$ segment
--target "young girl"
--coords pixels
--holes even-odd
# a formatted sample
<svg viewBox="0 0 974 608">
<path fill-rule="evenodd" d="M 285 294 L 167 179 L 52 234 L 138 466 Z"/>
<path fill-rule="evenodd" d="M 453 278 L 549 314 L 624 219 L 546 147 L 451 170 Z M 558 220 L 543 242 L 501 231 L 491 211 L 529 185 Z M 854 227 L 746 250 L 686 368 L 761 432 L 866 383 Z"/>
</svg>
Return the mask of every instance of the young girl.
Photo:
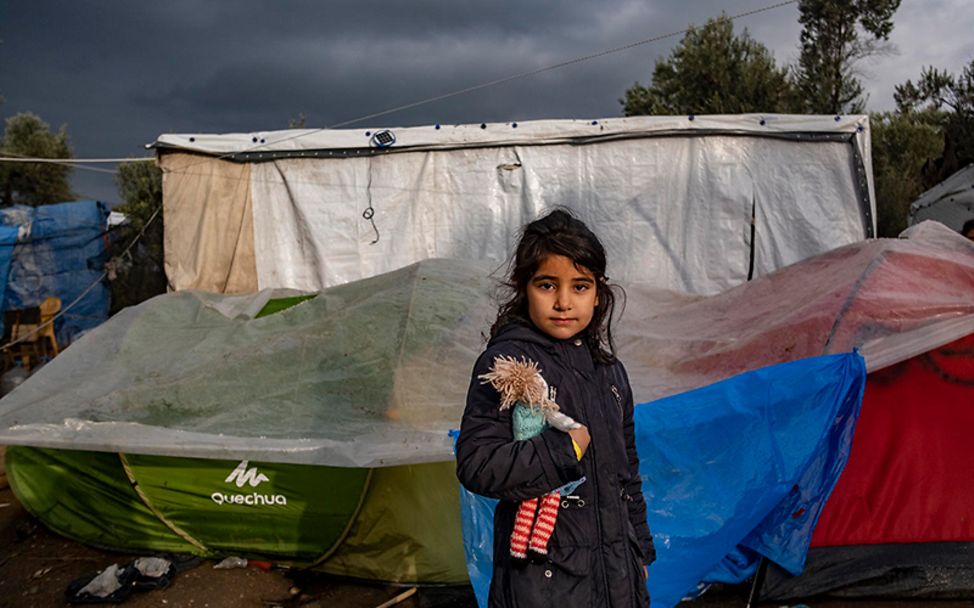
<svg viewBox="0 0 974 608">
<path fill-rule="evenodd" d="M 655 558 L 639 476 L 633 429 L 633 399 L 625 370 L 614 355 L 611 326 L 615 297 L 607 282 L 605 249 L 584 223 L 559 209 L 526 226 L 517 247 L 508 283 L 512 296 L 500 306 L 487 348 L 475 365 L 456 449 L 459 481 L 472 492 L 500 499 L 494 517 L 493 574 L 488 605 L 498 608 L 554 606 L 560 608 L 609 607 L 648 607 L 644 568 Z M 579 423 L 566 432 L 550 426 L 530 439 L 514 440 L 511 408 L 501 408 L 502 395 L 483 376 L 495 370 L 497 362 L 507 359 L 536 364 L 559 411 Z M 517 534 L 537 534 L 540 521 L 555 521 L 548 544 L 529 561 L 512 554 L 512 542 Z M 519 504 L 562 490 L 556 518 L 537 517 L 528 530 L 518 515 Z"/>
</svg>

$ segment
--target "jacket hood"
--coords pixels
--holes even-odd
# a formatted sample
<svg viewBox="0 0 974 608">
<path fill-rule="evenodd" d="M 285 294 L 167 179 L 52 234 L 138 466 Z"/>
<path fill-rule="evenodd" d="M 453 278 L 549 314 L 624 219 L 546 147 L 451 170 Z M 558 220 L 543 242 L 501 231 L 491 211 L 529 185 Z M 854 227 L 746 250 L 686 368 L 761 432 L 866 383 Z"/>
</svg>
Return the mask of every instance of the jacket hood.
<svg viewBox="0 0 974 608">
<path fill-rule="evenodd" d="M 580 337 L 583 341 L 587 342 L 587 335 L 583 332 L 565 340 L 555 339 L 542 332 L 529 323 L 522 321 L 513 321 L 499 330 L 497 334 L 489 340 L 488 347 L 510 341 L 515 341 L 533 343 L 538 345 L 553 353 L 559 343 L 571 342 Z M 606 353 L 606 359 L 598 359 L 591 351 L 591 344 L 587 350 L 592 356 L 593 360 L 601 364 L 610 365 L 616 362 L 615 356 Z"/>
<path fill-rule="evenodd" d="M 516 341 L 534 343 L 547 348 L 552 348 L 558 341 L 541 332 L 531 325 L 523 322 L 511 322 L 500 329 L 496 335 L 490 339 L 488 345 L 493 345 L 509 341 Z"/>
</svg>

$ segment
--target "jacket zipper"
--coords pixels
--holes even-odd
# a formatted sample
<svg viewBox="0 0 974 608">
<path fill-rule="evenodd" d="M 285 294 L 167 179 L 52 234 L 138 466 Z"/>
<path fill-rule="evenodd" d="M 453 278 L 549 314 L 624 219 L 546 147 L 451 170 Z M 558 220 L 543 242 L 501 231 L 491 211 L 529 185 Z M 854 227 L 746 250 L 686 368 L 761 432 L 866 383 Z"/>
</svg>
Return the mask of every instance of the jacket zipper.
<svg viewBox="0 0 974 608">
<path fill-rule="evenodd" d="M 599 464 L 596 451 L 594 448 L 596 442 L 590 441 L 589 449 L 592 453 L 592 465 L 594 468 L 593 478 L 595 487 L 595 510 L 597 529 L 597 543 L 600 566 L 603 580 L 603 593 L 605 593 L 605 599 L 608 600 L 610 590 L 609 583 L 606 571 L 603 541 L 603 533 L 601 513 L 601 494 L 599 488 Z M 604 412 L 599 412 L 602 416 L 604 421 Z"/>
<path fill-rule="evenodd" d="M 615 398 L 618 406 L 622 407 L 622 401 L 621 394 L 615 384 L 611 384 L 610 389 L 612 393 Z"/>
</svg>

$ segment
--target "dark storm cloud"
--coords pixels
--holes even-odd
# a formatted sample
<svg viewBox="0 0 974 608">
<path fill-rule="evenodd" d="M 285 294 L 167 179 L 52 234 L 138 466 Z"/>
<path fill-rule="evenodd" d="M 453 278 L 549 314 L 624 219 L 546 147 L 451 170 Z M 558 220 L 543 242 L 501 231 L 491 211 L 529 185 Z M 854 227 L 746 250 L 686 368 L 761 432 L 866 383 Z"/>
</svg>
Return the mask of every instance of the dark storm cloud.
<svg viewBox="0 0 974 608">
<path fill-rule="evenodd" d="M 267 2 L 7 2 L 0 1 L 0 92 L 7 100 L 0 108 L 4 117 L 29 109 L 56 127 L 67 123 L 77 157 L 145 155 L 142 145 L 167 132 L 244 132 L 285 128 L 289 119 L 305 113 L 308 126 L 325 126 L 656 35 L 677 31 L 722 13 L 733 14 L 772 4 L 771 0 L 646 0 L 606 0 L 601 2 L 503 1 L 476 3 L 439 1 Z M 678 37 L 621 53 L 375 119 L 358 127 L 620 115 L 618 99 L 635 80 L 648 82 L 655 58 L 668 52 Z M 795 60 L 798 39 L 797 8 L 793 5 L 742 20 L 736 25 L 771 47 L 780 63 Z M 75 172 L 78 192 L 112 201 L 118 199 L 110 179 L 98 174 Z M 885 64 L 875 66 L 884 79 L 882 97 L 888 97 L 892 84 L 910 78 Z M 911 19 L 921 24 L 934 13 L 967 14 L 939 0 Z M 939 39 L 941 62 L 962 46 Z M 938 64 L 954 70 L 959 61 Z M 925 34 L 913 27 L 913 39 Z M 899 13 L 918 11 L 905 5 Z"/>
</svg>

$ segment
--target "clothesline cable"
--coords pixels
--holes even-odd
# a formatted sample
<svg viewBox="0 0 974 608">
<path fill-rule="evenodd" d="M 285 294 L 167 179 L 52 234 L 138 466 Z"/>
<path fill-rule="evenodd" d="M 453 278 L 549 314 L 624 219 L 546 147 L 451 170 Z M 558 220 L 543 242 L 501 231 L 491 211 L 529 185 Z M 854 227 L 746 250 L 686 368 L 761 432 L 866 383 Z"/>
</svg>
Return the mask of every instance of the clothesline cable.
<svg viewBox="0 0 974 608">
<path fill-rule="evenodd" d="M 318 130 L 333 129 L 353 124 L 397 112 L 513 81 L 538 75 L 544 73 L 599 58 L 688 33 L 693 26 L 681 30 L 659 35 L 612 48 L 552 64 L 535 69 L 470 86 L 451 92 L 427 98 L 331 125 Z M 796 3 L 800 0 L 788 0 L 728 17 L 732 21 Z M 307 136 L 313 133 L 296 134 L 294 138 Z M 271 143 L 277 144 L 288 139 L 282 139 Z M 255 147 L 258 149 L 269 144 L 262 144 Z"/>
<path fill-rule="evenodd" d="M 120 162 L 140 162 L 155 161 L 155 157 L 117 158 L 113 159 L 105 158 L 82 159 L 70 158 L 48 158 L 32 157 L 0 148 L 0 153 L 6 156 L 0 156 L 0 162 L 17 163 L 54 164 L 94 172 L 116 175 L 118 171 L 114 169 L 107 169 L 87 165 L 94 164 L 116 164 Z"/>
<path fill-rule="evenodd" d="M 0 157 L 0 161 L 15 163 L 20 162 L 24 163 L 77 164 L 115 164 L 123 162 L 154 162 L 156 157 L 106 158 L 46 158 L 22 156 L 19 155 L 15 157 L 5 156 Z"/>
</svg>

